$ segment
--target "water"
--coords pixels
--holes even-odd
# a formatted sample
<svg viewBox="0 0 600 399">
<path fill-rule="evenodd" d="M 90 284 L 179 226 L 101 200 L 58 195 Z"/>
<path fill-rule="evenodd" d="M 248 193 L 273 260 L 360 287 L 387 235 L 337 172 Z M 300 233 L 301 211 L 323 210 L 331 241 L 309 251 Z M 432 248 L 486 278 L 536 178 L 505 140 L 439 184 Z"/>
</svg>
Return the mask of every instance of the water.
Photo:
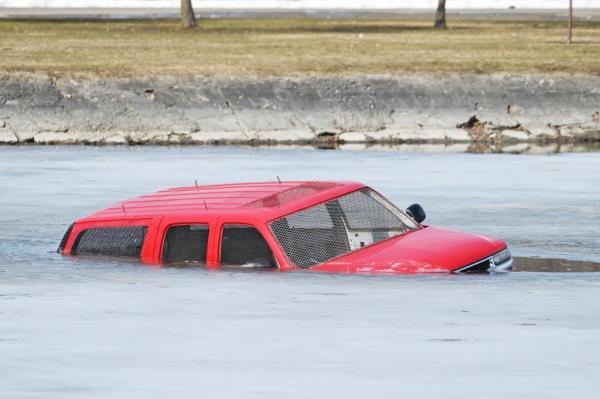
<svg viewBox="0 0 600 399">
<path fill-rule="evenodd" d="M 0 397 L 88 398 L 237 397 L 451 397 L 596 398 L 600 387 L 600 273 L 516 273 L 492 276 L 348 276 L 304 273 L 210 272 L 200 269 L 164 269 L 123 262 L 95 261 L 60 257 L 54 251 L 66 227 L 75 219 L 123 199 L 165 187 L 201 183 L 286 179 L 343 179 L 364 181 L 403 206 L 419 201 L 428 212 L 428 223 L 504 238 L 518 257 L 552 258 L 589 264 L 600 260 L 600 243 L 597 233 L 600 217 L 600 153 L 559 154 L 550 156 L 400 153 L 393 151 L 322 151 L 310 149 L 191 147 L 0 147 L 0 377 Z"/>
<path fill-rule="evenodd" d="M 32 261 L 41 257 L 55 259 L 49 253 L 55 249 L 63 233 L 72 221 L 126 198 L 168 187 L 198 184 L 270 180 L 292 180 L 329 179 L 362 181 L 378 190 L 403 208 L 418 201 L 428 213 L 427 223 L 502 238 L 508 242 L 515 255 L 595 261 L 600 260 L 600 174 L 600 153 L 568 153 L 549 156 L 519 156 L 503 154 L 429 154 L 388 151 L 322 151 L 311 149 L 192 147 L 0 147 L 0 222 L 6 227 L 0 235 L 0 251 L 11 260 L 21 262 L 25 258 Z"/>
</svg>

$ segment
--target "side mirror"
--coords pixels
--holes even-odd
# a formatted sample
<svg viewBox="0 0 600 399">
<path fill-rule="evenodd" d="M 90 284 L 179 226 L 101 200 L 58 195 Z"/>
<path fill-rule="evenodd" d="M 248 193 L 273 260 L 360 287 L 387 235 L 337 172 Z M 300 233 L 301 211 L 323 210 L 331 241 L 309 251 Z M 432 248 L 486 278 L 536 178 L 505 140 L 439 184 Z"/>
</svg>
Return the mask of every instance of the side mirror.
<svg viewBox="0 0 600 399">
<path fill-rule="evenodd" d="M 412 204 L 406 209 L 406 213 L 419 223 L 422 223 L 426 218 L 426 213 L 421 205 L 417 204 Z"/>
</svg>

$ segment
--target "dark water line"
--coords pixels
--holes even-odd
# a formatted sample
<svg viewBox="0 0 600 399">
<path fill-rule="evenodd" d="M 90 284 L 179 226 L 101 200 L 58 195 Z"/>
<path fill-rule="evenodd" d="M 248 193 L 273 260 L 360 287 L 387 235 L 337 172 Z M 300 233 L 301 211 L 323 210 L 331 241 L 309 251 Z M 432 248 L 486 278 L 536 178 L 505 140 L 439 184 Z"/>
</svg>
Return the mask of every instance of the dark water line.
<svg viewBox="0 0 600 399">
<path fill-rule="evenodd" d="M 515 264 L 514 269 L 515 272 L 557 272 L 561 273 L 568 272 L 600 272 L 600 262 L 574 260 L 554 258 L 514 257 Z"/>
<path fill-rule="evenodd" d="M 58 144 L 48 145 L 52 147 L 76 147 L 80 146 L 101 147 L 174 147 L 222 148 L 255 149 L 288 149 L 293 150 L 304 149 L 327 150 L 378 151 L 392 151 L 411 153 L 446 153 L 495 154 L 526 155 L 548 155 L 564 153 L 600 153 L 600 142 L 562 143 L 551 142 L 545 143 L 536 142 L 532 143 L 525 142 L 501 143 L 477 142 L 468 143 L 456 142 L 387 142 L 349 143 L 329 141 L 286 142 L 266 141 L 253 141 L 246 143 L 242 142 L 208 143 L 204 144 L 194 143 L 131 143 L 122 145 L 91 143 L 87 142 Z M 21 147 L 44 147 L 48 144 L 35 144 L 28 142 L 13 144 L 6 144 L 0 143 L 0 148 Z"/>
</svg>

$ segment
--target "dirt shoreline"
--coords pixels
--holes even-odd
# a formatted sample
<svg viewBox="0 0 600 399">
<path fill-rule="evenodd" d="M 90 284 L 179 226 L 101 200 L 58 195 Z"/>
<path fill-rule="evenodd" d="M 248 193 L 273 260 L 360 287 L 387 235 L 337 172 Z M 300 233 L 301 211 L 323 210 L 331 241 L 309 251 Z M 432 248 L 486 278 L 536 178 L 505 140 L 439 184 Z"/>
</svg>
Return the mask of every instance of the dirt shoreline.
<svg viewBox="0 0 600 399">
<path fill-rule="evenodd" d="M 264 79 L 234 78 L 176 77 L 169 76 L 114 79 L 61 77 L 24 73 L 0 74 L 0 144 L 260 144 L 427 143 L 468 143 L 486 146 L 495 146 L 519 143 L 591 143 L 600 141 L 600 76 L 541 75 L 379 76 L 337 77 L 276 77 Z"/>
</svg>

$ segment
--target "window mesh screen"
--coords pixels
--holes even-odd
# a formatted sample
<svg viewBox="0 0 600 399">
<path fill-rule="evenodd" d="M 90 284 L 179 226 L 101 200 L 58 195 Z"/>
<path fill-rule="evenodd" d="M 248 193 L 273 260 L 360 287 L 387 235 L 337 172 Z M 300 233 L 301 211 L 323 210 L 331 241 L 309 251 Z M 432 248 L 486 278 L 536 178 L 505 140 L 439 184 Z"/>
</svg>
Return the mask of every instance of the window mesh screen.
<svg viewBox="0 0 600 399">
<path fill-rule="evenodd" d="M 93 228 L 81 232 L 74 245 L 73 252 L 76 255 L 95 255 L 123 257 L 139 258 L 147 230 L 147 226 L 128 226 L 126 227 Z"/>
<path fill-rule="evenodd" d="M 388 230 L 404 232 L 406 223 L 411 222 L 403 214 L 381 197 L 371 190 L 363 190 L 339 198 L 338 201 L 342 209 L 349 228 L 352 230 Z M 407 219 L 403 222 L 403 218 Z"/>
<path fill-rule="evenodd" d="M 221 249 L 221 263 L 225 265 L 240 265 L 262 267 L 275 267 L 276 264 L 271 250 L 261 233 L 256 229 L 252 227 L 239 225 L 228 225 L 223 230 Z"/>
<path fill-rule="evenodd" d="M 166 235 L 163 247 L 163 262 L 169 263 L 198 262 L 206 263 L 209 229 L 207 225 L 183 225 L 170 227 Z"/>
<path fill-rule="evenodd" d="M 405 215 L 394 206 L 376 193 L 369 189 L 364 189 L 307 209 L 292 214 L 271 223 L 271 229 L 292 263 L 300 267 L 308 267 L 323 263 L 334 258 L 383 240 L 402 234 L 410 230 L 418 228 L 417 224 Z"/>
<path fill-rule="evenodd" d="M 253 201 L 245 205 L 247 207 L 255 207 L 260 208 L 264 207 L 271 208 L 289 204 L 314 194 L 339 186 L 339 183 L 323 182 L 313 182 L 311 183 L 301 184 L 299 185 L 266 197 L 259 200 Z"/>
</svg>

